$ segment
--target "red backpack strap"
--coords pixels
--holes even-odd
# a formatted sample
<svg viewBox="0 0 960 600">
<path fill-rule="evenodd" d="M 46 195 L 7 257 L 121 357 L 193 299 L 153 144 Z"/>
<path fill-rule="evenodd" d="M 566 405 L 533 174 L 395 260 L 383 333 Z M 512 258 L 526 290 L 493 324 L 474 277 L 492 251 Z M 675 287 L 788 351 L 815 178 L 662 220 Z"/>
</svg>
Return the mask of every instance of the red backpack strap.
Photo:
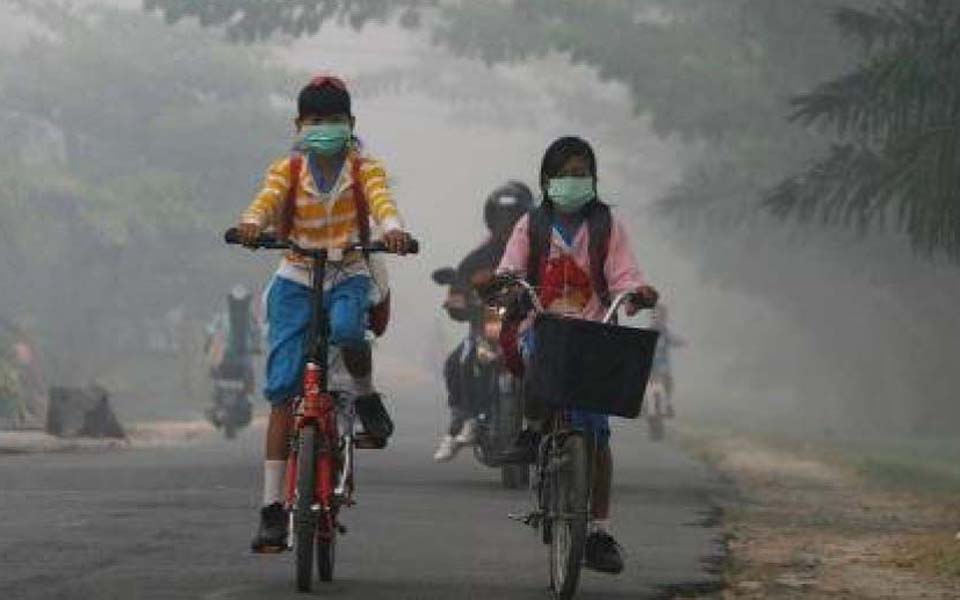
<svg viewBox="0 0 960 600">
<path fill-rule="evenodd" d="M 363 160 L 359 155 L 355 155 L 352 162 L 353 198 L 355 206 L 356 218 L 356 223 L 358 230 L 360 243 L 365 246 L 369 245 L 371 236 L 369 219 L 370 217 L 370 212 L 364 189 L 360 177 Z"/>
<path fill-rule="evenodd" d="M 291 153 L 289 160 L 289 167 L 290 171 L 289 180 L 289 188 L 283 204 L 279 222 L 277 226 L 277 234 L 279 239 L 284 239 L 288 238 L 292 230 L 295 214 L 296 200 L 303 161 L 303 155 L 299 153 Z"/>
</svg>

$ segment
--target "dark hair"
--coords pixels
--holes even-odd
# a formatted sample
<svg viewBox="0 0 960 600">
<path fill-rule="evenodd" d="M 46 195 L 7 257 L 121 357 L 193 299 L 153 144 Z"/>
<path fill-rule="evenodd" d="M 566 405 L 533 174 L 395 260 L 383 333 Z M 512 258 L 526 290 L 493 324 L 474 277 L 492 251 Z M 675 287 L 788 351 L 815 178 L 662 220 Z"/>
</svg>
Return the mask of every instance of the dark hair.
<svg viewBox="0 0 960 600">
<path fill-rule="evenodd" d="M 352 115 L 350 94 L 344 86 L 327 81 L 321 83 L 311 82 L 300 91 L 297 104 L 299 118 L 314 117 L 325 117 L 337 114 Z"/>
<path fill-rule="evenodd" d="M 549 208 L 553 208 L 547 192 L 547 181 L 558 174 L 569 159 L 573 157 L 583 157 L 588 161 L 589 171 L 596 182 L 597 178 L 597 163 L 594 151 L 588 142 L 578 136 L 564 136 L 554 141 L 546 150 L 542 160 L 540 174 L 540 184 L 544 204 Z"/>
</svg>

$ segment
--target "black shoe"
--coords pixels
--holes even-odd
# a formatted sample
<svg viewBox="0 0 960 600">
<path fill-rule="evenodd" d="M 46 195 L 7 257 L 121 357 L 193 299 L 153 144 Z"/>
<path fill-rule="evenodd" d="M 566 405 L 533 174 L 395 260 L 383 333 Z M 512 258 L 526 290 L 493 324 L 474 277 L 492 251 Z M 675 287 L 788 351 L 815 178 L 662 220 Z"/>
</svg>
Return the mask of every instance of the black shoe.
<svg viewBox="0 0 960 600">
<path fill-rule="evenodd" d="M 499 455 L 501 462 L 509 464 L 533 464 L 536 460 L 537 454 L 541 439 L 541 433 L 528 429 L 523 429 L 520 433 L 512 446 Z"/>
<path fill-rule="evenodd" d="M 603 531 L 595 531 L 587 537 L 585 549 L 585 567 L 604 573 L 615 574 L 621 573 L 624 567 L 621 547 L 610 534 Z"/>
<path fill-rule="evenodd" d="M 360 420 L 365 433 L 374 438 L 379 438 L 383 440 L 385 445 L 386 439 L 390 437 L 394 430 L 394 425 L 383 403 L 380 395 L 375 393 L 358 396 L 355 400 L 356 413 Z"/>
<path fill-rule="evenodd" d="M 261 509 L 261 518 L 258 531 L 251 545 L 252 551 L 256 553 L 266 553 L 279 552 L 285 550 L 287 545 L 288 525 L 288 516 L 287 512 L 280 503 L 274 503 Z"/>
</svg>

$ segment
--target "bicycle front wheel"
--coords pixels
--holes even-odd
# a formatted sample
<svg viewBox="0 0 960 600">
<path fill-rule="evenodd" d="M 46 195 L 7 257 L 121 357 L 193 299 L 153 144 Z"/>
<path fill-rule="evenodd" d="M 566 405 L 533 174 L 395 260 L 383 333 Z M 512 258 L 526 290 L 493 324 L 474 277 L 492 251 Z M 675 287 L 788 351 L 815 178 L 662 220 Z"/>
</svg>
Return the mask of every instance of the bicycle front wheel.
<svg viewBox="0 0 960 600">
<path fill-rule="evenodd" d="M 576 592 L 583 560 L 587 531 L 587 517 L 589 498 L 589 458 L 586 442 L 581 434 L 566 435 L 558 444 L 551 460 L 553 469 L 550 499 L 550 578 L 552 595 L 555 600 L 569 600 Z"/>
<path fill-rule="evenodd" d="M 317 536 L 316 559 L 319 579 L 323 582 L 332 582 L 334 573 L 336 542 L 336 533 L 335 528 L 328 536 L 324 535 Z"/>
<path fill-rule="evenodd" d="M 313 511 L 314 497 L 316 485 L 317 437 L 318 433 L 316 424 L 305 425 L 300 432 L 300 442 L 298 450 L 295 517 L 294 521 L 295 537 L 297 589 L 302 592 L 309 592 L 312 586 L 314 551 L 314 546 L 316 538 L 317 518 Z"/>
</svg>

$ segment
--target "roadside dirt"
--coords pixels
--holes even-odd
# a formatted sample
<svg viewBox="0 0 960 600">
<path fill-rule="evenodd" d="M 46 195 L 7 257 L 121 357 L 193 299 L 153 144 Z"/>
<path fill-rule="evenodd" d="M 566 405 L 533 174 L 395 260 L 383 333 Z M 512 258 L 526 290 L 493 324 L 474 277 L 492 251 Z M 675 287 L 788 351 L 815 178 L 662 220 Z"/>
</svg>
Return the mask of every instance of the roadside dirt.
<svg viewBox="0 0 960 600">
<path fill-rule="evenodd" d="M 741 501 L 726 512 L 729 558 L 727 577 L 729 586 L 722 596 L 728 599 L 782 598 L 960 599 L 960 498 L 883 488 L 865 479 L 853 467 L 792 448 L 783 448 L 743 436 L 721 436 L 685 431 L 682 441 L 737 485 Z"/>
<path fill-rule="evenodd" d="M 137 423 L 127 427 L 127 439 L 61 438 L 49 435 L 39 431 L 0 431 L 0 455 L 46 452 L 74 452 L 112 450 L 135 448 L 149 448 L 169 446 L 180 446 L 186 443 L 201 442 L 220 435 L 210 424 L 203 420 L 183 421 L 172 420 Z M 264 416 L 256 416 L 250 426 L 264 428 L 266 421 Z"/>
</svg>

